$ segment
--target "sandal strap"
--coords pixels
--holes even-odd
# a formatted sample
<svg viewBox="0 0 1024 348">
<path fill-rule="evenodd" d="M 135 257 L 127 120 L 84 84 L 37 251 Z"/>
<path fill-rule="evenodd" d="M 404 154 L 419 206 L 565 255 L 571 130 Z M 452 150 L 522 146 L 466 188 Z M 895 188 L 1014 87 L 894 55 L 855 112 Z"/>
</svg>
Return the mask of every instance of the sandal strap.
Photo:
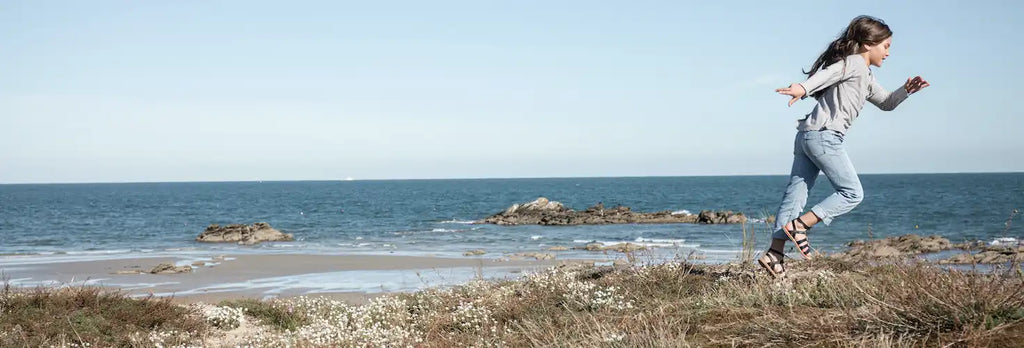
<svg viewBox="0 0 1024 348">
<path fill-rule="evenodd" d="M 784 258 L 777 255 L 774 250 L 769 249 L 769 252 L 765 253 L 764 258 L 768 258 L 766 263 L 763 259 L 758 261 L 775 276 L 778 277 L 785 273 Z M 777 268 L 781 268 L 781 270 L 776 270 Z"/>
<path fill-rule="evenodd" d="M 808 226 L 799 216 L 792 221 L 794 222 L 799 222 L 803 227 L 806 231 L 807 230 L 811 229 L 811 226 Z M 796 226 L 794 223 L 794 224 L 794 231 Z"/>
<path fill-rule="evenodd" d="M 801 250 L 801 252 L 805 254 L 809 252 L 810 251 L 810 247 L 809 242 L 806 237 L 798 240 L 796 242 L 797 247 Z"/>
</svg>

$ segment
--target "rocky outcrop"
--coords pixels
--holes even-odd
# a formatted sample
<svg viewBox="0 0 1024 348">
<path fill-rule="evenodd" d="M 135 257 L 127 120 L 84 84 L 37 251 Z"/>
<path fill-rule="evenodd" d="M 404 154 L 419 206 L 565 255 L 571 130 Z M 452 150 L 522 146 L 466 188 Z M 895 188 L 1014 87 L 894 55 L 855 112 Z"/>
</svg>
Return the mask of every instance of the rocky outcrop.
<svg viewBox="0 0 1024 348">
<path fill-rule="evenodd" d="M 502 212 L 476 222 L 503 225 L 588 225 L 611 224 L 646 223 L 664 224 L 669 223 L 696 223 L 713 224 L 742 223 L 746 221 L 746 217 L 741 213 L 735 213 L 731 211 L 703 211 L 698 214 L 678 213 L 667 211 L 648 213 L 634 212 L 628 207 L 618 206 L 610 208 L 606 208 L 600 203 L 583 211 L 577 211 L 567 208 L 561 203 L 541 197 L 534 201 L 522 204 L 515 204 Z"/>
<path fill-rule="evenodd" d="M 900 257 L 951 250 L 962 250 L 967 251 L 937 262 L 941 264 L 998 264 L 1016 261 L 1024 263 L 1024 245 L 995 245 L 989 246 L 982 242 L 973 242 L 954 244 L 947 239 L 936 235 L 924 237 L 912 234 L 869 241 L 859 240 L 846 244 L 850 247 L 848 251 L 830 255 L 834 257 L 849 260 L 855 260 Z"/>
<path fill-rule="evenodd" d="M 147 273 L 154 274 L 166 274 L 185 273 L 189 273 L 193 271 L 193 268 L 190 266 L 176 266 L 172 264 L 166 263 L 162 263 L 152 269 Z"/>
<path fill-rule="evenodd" d="M 546 260 L 554 260 L 556 255 L 549 253 L 527 252 L 513 254 L 508 256 L 507 259 L 511 261 L 519 261 L 527 259 L 533 259 L 541 261 Z"/>
<path fill-rule="evenodd" d="M 161 263 L 148 271 L 138 270 L 123 270 L 115 272 L 115 274 L 125 275 L 128 274 L 166 274 L 189 273 L 193 272 L 193 267 L 187 265 L 185 266 L 176 266 L 170 263 Z M 139 266 L 132 266 L 137 268 Z"/>
<path fill-rule="evenodd" d="M 745 222 L 746 218 L 740 213 L 734 213 L 731 211 L 710 211 L 706 210 L 699 213 L 697 219 L 697 223 L 704 224 L 737 224 Z"/>
<path fill-rule="evenodd" d="M 1024 262 L 1024 246 L 988 246 L 973 254 L 968 252 L 956 255 L 944 260 L 939 261 L 940 264 L 1000 264 L 1011 262 Z"/>
<path fill-rule="evenodd" d="M 632 243 L 625 242 L 607 246 L 601 243 L 590 243 L 583 246 L 579 246 L 572 248 L 577 250 L 596 251 L 615 251 L 625 253 L 648 249 L 644 245 Z"/>
<path fill-rule="evenodd" d="M 221 226 L 216 224 L 212 224 L 196 238 L 196 241 L 203 242 L 217 242 L 236 243 L 246 245 L 251 245 L 267 241 L 293 241 L 293 235 L 283 233 L 273 228 L 268 223 L 260 222 L 252 225 L 234 224 L 226 226 Z"/>
<path fill-rule="evenodd" d="M 834 254 L 833 257 L 849 259 L 876 258 L 893 257 L 935 252 L 953 249 L 959 246 L 953 244 L 947 239 L 936 235 L 924 237 L 914 234 L 890 237 L 869 241 L 859 240 L 846 244 L 850 249 L 846 252 Z"/>
</svg>

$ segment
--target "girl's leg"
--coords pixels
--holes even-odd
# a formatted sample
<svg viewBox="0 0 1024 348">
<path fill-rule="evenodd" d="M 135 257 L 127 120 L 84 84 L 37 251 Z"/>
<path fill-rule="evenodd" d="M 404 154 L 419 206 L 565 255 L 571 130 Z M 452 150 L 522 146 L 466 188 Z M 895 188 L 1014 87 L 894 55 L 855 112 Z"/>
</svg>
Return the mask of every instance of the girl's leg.
<svg viewBox="0 0 1024 348">
<path fill-rule="evenodd" d="M 774 232 L 772 236 L 773 241 L 770 249 L 782 252 L 785 242 L 790 239 L 782 230 L 783 225 L 797 217 L 801 212 L 806 204 L 809 190 L 813 188 L 816 179 L 820 171 L 818 167 L 805 152 L 804 144 L 807 132 L 798 132 L 794 144 L 794 159 L 791 170 L 790 180 L 776 216 Z"/>
<path fill-rule="evenodd" d="M 856 171 L 843 146 L 843 135 L 831 131 L 809 132 L 810 133 L 817 133 L 815 139 L 809 139 L 805 144 L 805 151 L 810 159 L 828 178 L 836 192 L 831 195 L 812 208 L 810 212 L 827 225 L 837 216 L 844 214 L 850 211 L 862 201 L 864 195 L 862 186 Z M 811 226 L 818 221 L 805 221 Z"/>
</svg>

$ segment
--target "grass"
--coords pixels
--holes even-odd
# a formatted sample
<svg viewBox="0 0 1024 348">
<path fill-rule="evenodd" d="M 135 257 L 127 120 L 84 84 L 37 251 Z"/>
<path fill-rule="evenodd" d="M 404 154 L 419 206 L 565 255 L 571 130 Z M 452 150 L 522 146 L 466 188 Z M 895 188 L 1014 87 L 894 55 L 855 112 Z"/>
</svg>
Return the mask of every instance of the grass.
<svg viewBox="0 0 1024 348">
<path fill-rule="evenodd" d="M 162 331 L 165 335 L 162 340 L 171 344 L 190 342 L 192 337 L 205 335 L 209 327 L 202 318 L 192 315 L 191 309 L 173 304 L 166 299 L 149 298 L 133 299 L 120 292 L 91 287 L 43 288 L 17 290 L 5 284 L 0 292 L 0 347 L 79 346 L 105 347 L 114 346 L 148 346 L 150 333 Z"/>
<path fill-rule="evenodd" d="M 738 264 L 705 266 L 682 263 L 619 267 L 561 267 L 507 281 L 475 281 L 458 287 L 382 296 L 360 307 L 324 298 L 300 298 L 268 301 L 240 300 L 222 302 L 220 306 L 244 309 L 246 319 L 265 324 L 265 329 L 247 338 L 253 346 L 554 346 L 941 346 L 1007 346 L 1024 341 L 1024 278 L 1016 272 L 983 273 L 950 271 L 925 263 L 905 262 L 874 264 L 824 258 L 790 263 L 789 278 L 778 282 Z M 0 296 L 0 346 L 156 346 L 172 346 L 198 342 L 217 346 L 208 336 L 219 329 L 195 310 L 156 299 L 132 299 L 118 293 L 83 287 L 66 289 L 37 289 L 21 293 L 6 289 Z"/>
<path fill-rule="evenodd" d="M 222 306 L 242 309 L 245 314 L 253 318 L 278 330 L 287 331 L 293 331 L 304 325 L 309 323 L 307 316 L 295 311 L 294 307 L 286 302 L 274 301 L 263 301 L 252 299 L 240 299 L 223 301 L 218 305 Z"/>
</svg>

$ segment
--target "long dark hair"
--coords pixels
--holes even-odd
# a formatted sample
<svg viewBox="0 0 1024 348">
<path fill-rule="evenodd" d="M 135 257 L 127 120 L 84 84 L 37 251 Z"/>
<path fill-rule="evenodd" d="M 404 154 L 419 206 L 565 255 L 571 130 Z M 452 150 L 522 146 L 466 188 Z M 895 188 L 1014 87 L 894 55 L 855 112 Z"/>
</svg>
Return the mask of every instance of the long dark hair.
<svg viewBox="0 0 1024 348">
<path fill-rule="evenodd" d="M 892 32 L 888 26 L 880 19 L 865 15 L 855 17 L 838 38 L 831 42 L 820 56 L 815 61 L 812 65 L 810 71 L 803 71 L 809 77 L 821 69 L 839 61 L 850 55 L 857 54 L 861 44 L 871 45 L 875 45 L 892 36 Z M 816 98 L 823 92 L 820 91 L 811 96 Z"/>
</svg>

